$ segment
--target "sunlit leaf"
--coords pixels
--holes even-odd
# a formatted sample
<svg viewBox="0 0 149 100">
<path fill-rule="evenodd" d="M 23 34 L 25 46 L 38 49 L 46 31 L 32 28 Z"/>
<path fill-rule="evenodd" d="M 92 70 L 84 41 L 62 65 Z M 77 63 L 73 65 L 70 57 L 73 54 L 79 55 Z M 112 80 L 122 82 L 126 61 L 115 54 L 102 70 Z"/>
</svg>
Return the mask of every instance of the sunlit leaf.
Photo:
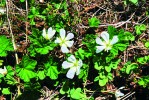
<svg viewBox="0 0 149 100">
<path fill-rule="evenodd" d="M 12 44 L 12 43 L 9 38 L 8 40 L 7 37 L 3 35 L 1 36 L 0 37 L 0 56 L 4 56 L 2 57 L 7 56 L 7 51 L 13 51 L 14 50 Z"/>
<path fill-rule="evenodd" d="M 16 71 L 19 77 L 26 82 L 29 82 L 31 78 L 35 78 L 36 76 L 36 72 L 35 74 L 34 69 L 37 63 L 37 61 L 31 59 L 27 56 L 24 56 L 20 64 L 16 66 Z"/>
<path fill-rule="evenodd" d="M 43 80 L 46 76 L 44 71 L 38 71 L 37 77 L 38 76 L 40 80 Z"/>
<path fill-rule="evenodd" d="M 53 80 L 58 78 L 58 75 L 59 73 L 56 66 L 50 66 L 48 69 L 47 76 L 49 76 L 52 80 L 53 78 Z"/>
<path fill-rule="evenodd" d="M 6 95 L 10 94 L 10 92 L 9 88 L 3 88 L 2 91 L 2 93 Z"/>
<path fill-rule="evenodd" d="M 92 17 L 92 18 L 88 20 L 90 28 L 91 27 L 98 27 L 100 23 L 99 19 L 95 18 L 97 17 Z"/>
</svg>

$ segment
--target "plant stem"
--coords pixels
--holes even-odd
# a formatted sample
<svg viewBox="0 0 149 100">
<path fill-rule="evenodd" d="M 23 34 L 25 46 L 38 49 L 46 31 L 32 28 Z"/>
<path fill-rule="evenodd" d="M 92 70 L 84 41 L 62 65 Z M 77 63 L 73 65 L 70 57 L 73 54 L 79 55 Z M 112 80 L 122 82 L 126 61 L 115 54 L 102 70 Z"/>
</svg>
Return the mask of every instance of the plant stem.
<svg viewBox="0 0 149 100">
<path fill-rule="evenodd" d="M 7 19 L 9 27 L 10 33 L 12 40 L 12 42 L 15 54 L 16 62 L 16 64 L 19 64 L 19 61 L 17 52 L 17 48 L 15 43 L 15 39 L 13 34 L 12 29 L 11 23 L 9 17 L 9 8 L 11 0 L 10 2 L 10 0 L 6 0 L 6 4 L 7 14 Z M 21 93 L 20 89 L 20 85 L 19 84 L 17 87 L 18 89 L 18 93 L 17 91 L 18 95 L 18 97 Z M 18 83 L 20 84 L 20 78 L 18 78 Z"/>
</svg>

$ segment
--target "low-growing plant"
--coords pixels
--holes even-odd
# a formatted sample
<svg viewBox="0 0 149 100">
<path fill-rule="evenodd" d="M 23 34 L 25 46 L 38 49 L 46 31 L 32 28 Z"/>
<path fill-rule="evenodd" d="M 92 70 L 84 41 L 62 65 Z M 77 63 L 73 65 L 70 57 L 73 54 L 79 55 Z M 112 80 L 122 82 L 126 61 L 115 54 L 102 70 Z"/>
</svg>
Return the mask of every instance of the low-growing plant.
<svg viewBox="0 0 149 100">
<path fill-rule="evenodd" d="M 0 35 L 0 74 L 1 94 L 13 97 L 12 96 L 16 99 L 25 99 L 28 97 L 32 99 L 31 95 L 33 92 L 33 100 L 41 98 L 42 96 L 50 100 L 53 99 L 69 98 L 71 100 L 94 100 L 93 96 L 95 91 L 103 92 L 107 88 L 109 84 L 113 84 L 114 79 L 118 76 L 127 78 L 132 75 L 136 76 L 131 80 L 131 81 L 144 87 L 148 87 L 149 82 L 148 75 L 141 76 L 140 70 L 142 65 L 148 65 L 149 60 L 149 56 L 135 56 L 133 60 L 122 63 L 124 59 L 121 55 L 127 50 L 131 43 L 135 41 L 135 37 L 133 33 L 120 28 L 116 28 L 112 26 L 105 27 L 101 32 L 96 33 L 101 22 L 97 17 L 93 17 L 88 19 L 89 28 L 95 31 L 95 35 L 89 31 L 88 31 L 80 36 L 79 32 L 75 30 L 71 26 L 76 25 L 72 22 L 75 21 L 76 22 L 81 19 L 75 19 L 76 16 L 71 16 L 68 7 L 68 0 L 52 0 L 49 2 L 46 0 L 46 3 L 39 1 L 40 5 L 32 0 L 30 4 L 29 12 L 27 16 L 27 21 L 29 21 L 30 31 L 26 30 L 26 38 L 25 43 L 27 44 L 25 51 L 20 53 L 18 49 L 14 48 L 17 43 L 14 40 L 14 38 L 18 38 L 16 34 L 11 33 L 12 40 L 4 35 Z M 147 30 L 147 25 L 141 24 L 135 26 L 135 34 L 140 35 Z M 124 89 L 124 87 L 117 87 L 119 88 L 110 94 L 116 94 L 116 98 L 125 95 L 118 90 Z M 17 63 L 13 61 L 7 61 L 6 59 L 13 56 Z M 144 45 L 148 50 L 149 44 L 145 39 Z M 128 0 L 134 4 L 138 4 L 138 0 Z M 96 89 L 91 90 L 89 86 L 90 84 L 94 86 L 94 84 Z M 42 21 L 44 24 L 37 26 L 38 22 Z M 21 4 L 27 2 L 26 0 L 20 0 Z M 69 2 L 74 2 L 78 2 L 77 0 L 73 0 Z M 115 72 L 118 72 L 118 75 L 115 75 Z M 16 55 L 20 55 L 17 59 Z M 135 77 L 140 75 L 141 77 Z M 38 93 L 42 95 L 37 95 Z"/>
</svg>

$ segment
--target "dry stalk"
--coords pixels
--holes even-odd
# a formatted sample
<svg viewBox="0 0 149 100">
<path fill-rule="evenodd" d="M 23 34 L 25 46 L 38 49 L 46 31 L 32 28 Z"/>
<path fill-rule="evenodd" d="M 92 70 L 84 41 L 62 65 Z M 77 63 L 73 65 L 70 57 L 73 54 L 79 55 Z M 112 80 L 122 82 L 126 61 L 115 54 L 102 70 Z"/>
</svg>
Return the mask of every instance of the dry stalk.
<svg viewBox="0 0 149 100">
<path fill-rule="evenodd" d="M 26 42 L 27 44 L 28 36 L 28 22 L 27 24 L 28 18 L 28 1 L 26 0 Z"/>
<path fill-rule="evenodd" d="M 10 0 L 6 0 L 6 6 L 7 12 L 6 10 L 8 24 L 11 37 L 12 38 L 12 42 L 15 54 L 16 62 L 16 64 L 20 64 L 19 63 L 18 55 L 16 51 L 17 51 L 17 47 L 16 47 L 14 35 L 13 35 L 11 22 L 9 16 L 9 12 Z M 21 93 L 20 89 L 20 85 L 17 86 L 18 90 L 18 95 L 22 94 Z M 18 78 L 18 83 L 20 83 L 20 78 Z"/>
</svg>

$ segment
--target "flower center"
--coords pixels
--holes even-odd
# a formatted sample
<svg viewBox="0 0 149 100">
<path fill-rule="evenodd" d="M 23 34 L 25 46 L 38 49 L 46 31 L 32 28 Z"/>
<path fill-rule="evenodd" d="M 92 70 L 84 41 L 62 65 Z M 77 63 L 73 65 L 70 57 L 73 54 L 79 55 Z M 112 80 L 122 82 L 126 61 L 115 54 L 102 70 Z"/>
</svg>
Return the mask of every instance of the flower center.
<svg viewBox="0 0 149 100">
<path fill-rule="evenodd" d="M 49 39 L 48 34 L 46 34 L 45 39 L 49 40 L 47 39 Z"/>
<path fill-rule="evenodd" d="M 112 47 L 112 46 L 109 40 L 108 42 L 104 42 L 105 46 L 105 51 L 107 51 L 111 49 Z"/>
<path fill-rule="evenodd" d="M 61 42 L 60 45 L 66 44 L 65 43 L 66 41 L 64 37 L 64 39 L 60 38 Z"/>
<path fill-rule="evenodd" d="M 73 63 L 75 68 L 76 67 L 78 66 L 78 61 L 77 61 Z"/>
</svg>

